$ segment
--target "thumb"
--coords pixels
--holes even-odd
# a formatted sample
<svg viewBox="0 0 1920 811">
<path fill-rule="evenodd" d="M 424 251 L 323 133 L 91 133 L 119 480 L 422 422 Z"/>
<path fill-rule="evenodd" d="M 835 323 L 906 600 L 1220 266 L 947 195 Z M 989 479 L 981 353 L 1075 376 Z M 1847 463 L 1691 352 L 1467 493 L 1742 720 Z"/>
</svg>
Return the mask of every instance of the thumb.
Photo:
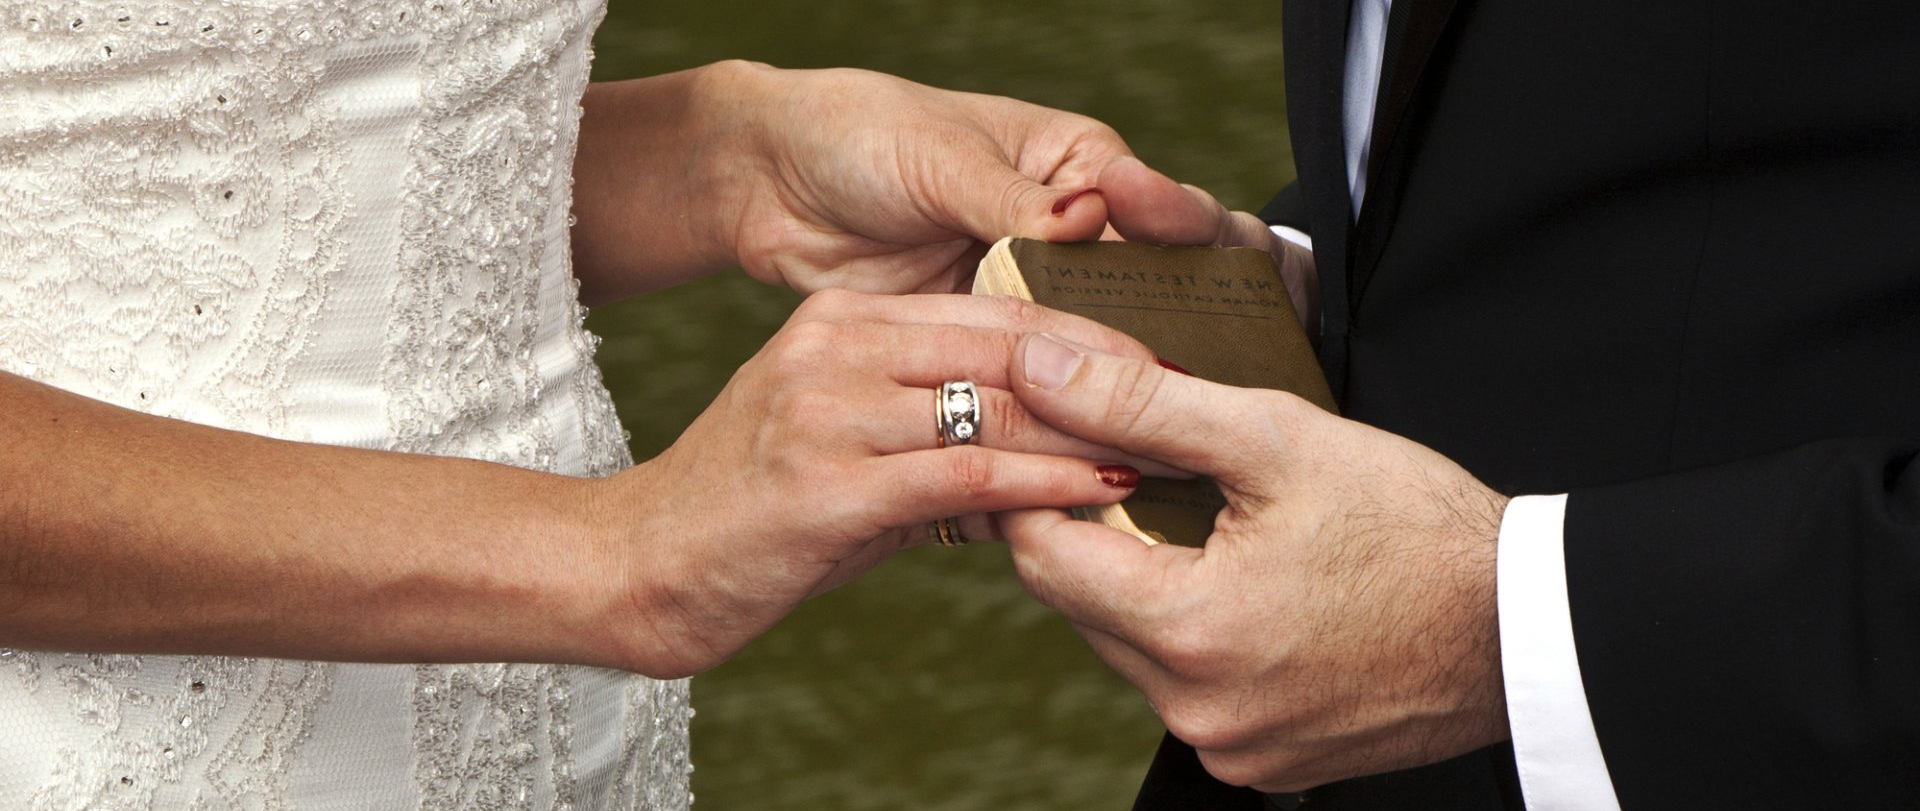
<svg viewBox="0 0 1920 811">
<path fill-rule="evenodd" d="M 1110 162 L 1099 175 L 1100 188 L 1104 190 L 1113 229 L 1128 241 L 1175 245 L 1221 245 L 1269 248 L 1272 239 L 1266 226 L 1251 214 L 1230 211 L 1212 195 L 1195 186 L 1180 184 L 1129 155 Z"/>
<path fill-rule="evenodd" d="M 1226 386 L 1168 370 L 1152 363 L 1107 354 L 1043 333 L 1030 334 L 1015 352 L 1009 376 L 1012 389 L 1025 409 L 1055 428 L 1085 440 L 1163 462 L 1228 483 L 1243 481 L 1287 458 L 1282 445 L 1313 406 L 1282 392 Z"/>
<path fill-rule="evenodd" d="M 1057 243 L 1096 240 L 1105 228 L 1108 207 L 1098 187 L 1059 188 L 1038 182 L 1002 160 L 989 160 L 956 185 L 949 208 L 950 226 L 988 244 L 1008 236 L 1028 237 Z"/>
<path fill-rule="evenodd" d="M 1024 587 L 1040 602 L 1079 624 L 1108 634 L 1138 648 L 1140 631 L 1156 627 L 1153 620 L 1176 608 L 1167 601 L 1189 593 L 1187 589 L 1167 588 L 1176 572 L 1198 560 L 1201 550 L 1171 545 L 1147 546 L 1132 536 L 1101 524 L 1073 520 L 1062 510 L 1032 509 L 1000 513 L 995 518 L 1011 549 L 1017 573 Z"/>
</svg>

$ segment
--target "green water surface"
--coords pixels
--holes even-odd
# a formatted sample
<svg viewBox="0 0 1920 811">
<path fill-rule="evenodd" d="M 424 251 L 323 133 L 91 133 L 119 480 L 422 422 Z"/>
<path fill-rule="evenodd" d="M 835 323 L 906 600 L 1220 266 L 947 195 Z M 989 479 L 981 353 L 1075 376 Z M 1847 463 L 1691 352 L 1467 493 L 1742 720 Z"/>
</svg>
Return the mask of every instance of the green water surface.
<svg viewBox="0 0 1920 811">
<path fill-rule="evenodd" d="M 921 809 L 949 811 L 1128 808 L 1161 729 L 1143 699 L 1101 665 L 1065 622 L 1028 599 L 1015 580 L 1004 547 L 978 543 L 958 549 L 916 547 L 859 581 L 809 604 L 733 660 L 694 681 L 694 790 L 702 809 Z M 1094 116 L 1116 127 L 1150 165 L 1210 190 L 1231 207 L 1255 209 L 1292 175 L 1283 104 L 1278 0 L 836 0 L 763 2 L 616 0 L 596 41 L 596 79 L 640 77 L 739 56 L 787 67 L 862 66 L 945 87 L 1009 95 Z M 798 299 L 732 272 L 594 312 L 589 326 L 607 339 L 598 353 L 639 460 L 663 451 L 786 317 Z"/>
</svg>

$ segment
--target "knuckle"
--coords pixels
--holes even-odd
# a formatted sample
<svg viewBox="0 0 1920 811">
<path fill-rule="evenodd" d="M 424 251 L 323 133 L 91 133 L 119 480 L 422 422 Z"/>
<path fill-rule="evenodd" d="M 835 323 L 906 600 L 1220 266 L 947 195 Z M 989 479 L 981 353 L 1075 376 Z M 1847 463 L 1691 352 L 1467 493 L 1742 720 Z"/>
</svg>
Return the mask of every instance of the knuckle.
<svg viewBox="0 0 1920 811">
<path fill-rule="evenodd" d="M 1201 751 L 1200 758 L 1203 766 L 1209 774 L 1222 782 L 1237 786 L 1268 785 L 1278 778 L 1276 765 L 1258 756 L 1239 754 L 1222 754 L 1217 752 Z"/>
<path fill-rule="evenodd" d="M 1088 474 L 1084 468 L 1071 462 L 1058 465 L 1050 465 L 1042 470 L 1035 482 L 1023 489 L 1022 495 L 1024 499 L 1036 504 L 1080 506 L 1088 502 L 1090 483 L 1097 481 L 1095 477 Z"/>
<path fill-rule="evenodd" d="M 829 319 L 850 311 L 861 298 L 861 294 L 838 288 L 825 288 L 807 296 L 795 310 L 795 319 L 816 320 Z"/>
<path fill-rule="evenodd" d="M 1226 751 L 1239 749 L 1250 741 L 1251 735 L 1244 727 L 1206 701 L 1179 700 L 1162 705 L 1162 720 L 1175 736 L 1201 752 Z"/>
<path fill-rule="evenodd" d="M 1044 322 L 1047 311 L 1036 303 L 1023 299 L 1010 296 L 995 297 L 1001 304 L 1005 318 L 1016 327 L 1028 327 Z"/>
<path fill-rule="evenodd" d="M 1278 239 L 1265 223 L 1252 214 L 1242 211 L 1234 211 L 1229 214 L 1227 229 L 1229 233 L 1227 244 L 1265 249 L 1274 254 L 1276 262 L 1282 258 L 1281 250 L 1276 243 Z"/>
<path fill-rule="evenodd" d="M 780 332 L 769 345 L 770 357 L 776 370 L 784 375 L 793 376 L 816 371 L 836 356 L 836 347 L 842 346 L 846 327 L 830 321 L 804 321 L 791 324 Z"/>
<path fill-rule="evenodd" d="M 944 455 L 950 458 L 946 468 L 947 488 L 965 501 L 971 502 L 993 493 L 997 484 L 998 474 L 991 457 L 976 447 L 968 446 L 953 449 Z"/>
<path fill-rule="evenodd" d="M 1232 655 L 1232 651 L 1208 626 L 1193 622 L 1179 622 L 1160 632 L 1149 641 L 1153 657 L 1176 676 L 1187 679 L 1205 679 L 1220 670 Z"/>
<path fill-rule="evenodd" d="M 1107 411 L 1107 422 L 1121 434 L 1130 434 L 1138 429 L 1142 420 L 1149 412 L 1157 398 L 1162 379 L 1159 375 L 1150 374 L 1146 363 L 1125 363 L 1119 365 L 1109 396 Z"/>
<path fill-rule="evenodd" d="M 1038 331 L 1044 326 L 1047 310 L 1030 301 L 1011 296 L 996 296 L 977 299 L 996 322 L 1013 333 L 1006 336 L 1011 340 L 1017 340 L 1018 334 L 1033 331 Z"/>
<path fill-rule="evenodd" d="M 1115 128 L 1101 121 L 1089 117 L 1081 116 L 1080 120 L 1089 126 L 1089 136 L 1099 142 L 1110 144 L 1124 144 L 1124 138 Z"/>
<path fill-rule="evenodd" d="M 982 405 L 995 447 L 1017 449 L 1037 431 L 1033 416 L 1008 392 L 983 389 Z"/>
</svg>

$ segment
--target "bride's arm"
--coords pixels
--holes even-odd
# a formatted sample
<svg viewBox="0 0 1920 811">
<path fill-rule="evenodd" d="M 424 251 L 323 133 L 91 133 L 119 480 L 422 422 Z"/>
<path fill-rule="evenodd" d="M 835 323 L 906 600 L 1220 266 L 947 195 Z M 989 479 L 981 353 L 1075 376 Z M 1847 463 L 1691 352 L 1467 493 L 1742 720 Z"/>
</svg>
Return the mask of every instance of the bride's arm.
<svg viewBox="0 0 1920 811">
<path fill-rule="evenodd" d="M 681 676 L 717 664 L 806 598 L 843 582 L 924 534 L 924 522 L 939 516 L 1023 506 L 1111 503 L 1128 492 L 1094 462 L 1103 452 L 1029 422 L 1004 392 L 1006 356 L 1023 330 L 1044 330 L 1138 357 L 1143 349 L 1088 323 L 1007 300 L 832 294 L 812 297 L 668 452 L 616 477 L 587 481 L 481 462 L 285 442 L 137 413 L 0 373 L 0 646 L 53 650 L 232 654 L 362 661 L 553 661 L 615 666 L 658 676 Z M 989 395 L 984 447 L 933 449 L 932 385 L 960 377 L 975 379 Z"/>
<path fill-rule="evenodd" d="M 7 374 L 0 376 L 0 576 L 0 644 L 31 649 L 256 654 L 309 658 L 460 660 L 479 656 L 571 660 L 588 657 L 599 572 L 614 562 L 595 534 L 592 483 L 494 464 L 286 442 L 137 413 Z"/>
<path fill-rule="evenodd" d="M 758 279 L 809 291 L 833 286 L 875 292 L 949 292 L 964 288 L 985 243 L 1010 234 L 1061 240 L 1087 240 L 1101 235 L 1107 211 L 1099 194 L 1074 195 L 1093 187 L 1103 167 L 1130 151 L 1111 129 L 1091 119 L 1004 98 L 939 90 L 881 74 L 855 70 L 789 71 L 746 62 L 722 62 L 702 68 L 638 80 L 593 85 L 587 90 L 575 171 L 575 265 L 589 303 L 626 297 L 739 263 Z"/>
</svg>

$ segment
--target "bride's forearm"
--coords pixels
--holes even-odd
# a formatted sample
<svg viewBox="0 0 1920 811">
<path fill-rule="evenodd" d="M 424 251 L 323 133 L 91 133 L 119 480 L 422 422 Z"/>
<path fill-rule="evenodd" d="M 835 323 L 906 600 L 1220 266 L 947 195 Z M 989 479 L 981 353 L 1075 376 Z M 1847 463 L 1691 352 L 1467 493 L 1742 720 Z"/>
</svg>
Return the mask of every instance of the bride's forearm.
<svg viewBox="0 0 1920 811">
<path fill-rule="evenodd" d="M 0 645 L 44 650 L 227 654 L 358 661 L 561 661 L 609 664 L 606 618 L 616 597 L 604 540 L 593 529 L 597 483 L 480 462 L 290 443 L 131 412 L 12 376 L 0 378 L 0 592 Z"/>
<path fill-rule="evenodd" d="M 727 224 L 738 220 L 729 209 L 738 206 L 738 195 L 730 193 L 729 183 L 746 175 L 759 154 L 751 121 L 756 89 L 774 70 L 745 62 L 726 62 L 644 79 L 590 85 L 584 97 L 579 147 L 574 166 L 574 213 L 578 221 L 571 232 L 576 274 L 582 282 L 582 298 L 591 305 L 677 284 L 736 263 Z"/>
</svg>

